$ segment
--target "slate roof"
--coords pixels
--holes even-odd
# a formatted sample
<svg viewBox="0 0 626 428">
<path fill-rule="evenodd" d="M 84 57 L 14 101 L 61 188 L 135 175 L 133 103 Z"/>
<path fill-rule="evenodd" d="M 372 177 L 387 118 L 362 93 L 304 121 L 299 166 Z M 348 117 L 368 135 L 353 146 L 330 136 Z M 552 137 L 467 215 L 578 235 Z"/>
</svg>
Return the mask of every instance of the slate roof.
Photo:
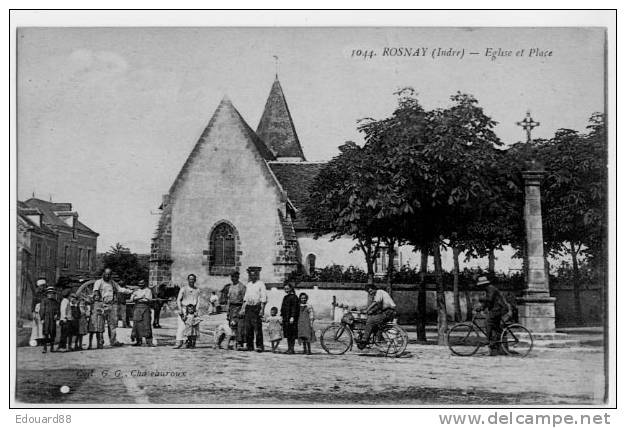
<svg viewBox="0 0 626 428">
<path fill-rule="evenodd" d="M 289 199 L 298 211 L 294 220 L 293 225 L 296 230 L 304 230 L 308 229 L 307 222 L 301 211 L 309 196 L 308 189 L 319 172 L 325 164 L 320 162 L 267 162 L 271 169 L 285 191 Z"/>
<path fill-rule="evenodd" d="M 42 233 L 51 234 L 55 234 L 53 230 L 48 227 L 42 222 L 41 225 L 37 225 L 27 216 L 32 215 L 44 214 L 39 209 L 35 208 L 31 208 L 27 206 L 23 201 L 17 201 L 18 209 L 18 214 L 21 219 L 30 227 L 35 229 Z"/>
<path fill-rule="evenodd" d="M 31 208 L 38 208 L 43 214 L 43 224 L 47 226 L 59 227 L 67 229 L 71 229 L 71 226 L 67 225 L 60 217 L 55 214 L 55 211 L 67 211 L 71 210 L 71 203 L 58 203 L 50 202 L 35 198 L 31 198 L 24 202 L 25 205 Z M 99 234 L 78 220 L 77 219 L 76 226 L 77 230 L 97 235 Z M 69 210 L 65 209 L 69 207 Z"/>
<path fill-rule="evenodd" d="M 266 102 L 265 108 L 256 131 L 256 133 L 267 146 L 272 151 L 276 157 L 289 157 L 298 158 L 305 160 L 304 154 L 298 138 L 292 118 L 279 81 L 277 75 Z"/>
</svg>

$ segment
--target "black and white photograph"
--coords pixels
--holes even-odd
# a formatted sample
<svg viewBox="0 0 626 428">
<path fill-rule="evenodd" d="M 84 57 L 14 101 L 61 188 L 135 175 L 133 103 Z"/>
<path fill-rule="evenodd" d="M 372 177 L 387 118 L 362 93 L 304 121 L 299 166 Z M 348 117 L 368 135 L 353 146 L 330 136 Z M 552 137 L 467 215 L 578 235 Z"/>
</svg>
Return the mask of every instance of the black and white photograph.
<svg viewBox="0 0 626 428">
<path fill-rule="evenodd" d="M 610 143 L 608 59 L 614 46 L 604 25 L 553 25 L 537 11 L 537 25 L 451 25 L 347 25 L 135 24 L 19 25 L 15 29 L 15 193 L 10 206 L 12 228 L 10 294 L 13 378 L 11 400 L 15 407 L 357 407 L 606 406 L 614 401 L 615 280 L 608 238 L 613 235 L 614 147 Z"/>
</svg>

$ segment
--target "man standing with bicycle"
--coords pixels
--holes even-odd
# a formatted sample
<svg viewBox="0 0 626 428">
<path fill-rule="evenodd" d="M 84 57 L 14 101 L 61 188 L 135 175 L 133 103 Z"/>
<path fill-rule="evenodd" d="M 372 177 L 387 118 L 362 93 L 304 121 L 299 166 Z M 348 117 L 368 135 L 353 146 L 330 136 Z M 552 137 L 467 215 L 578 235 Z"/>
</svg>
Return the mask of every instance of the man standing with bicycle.
<svg viewBox="0 0 626 428">
<path fill-rule="evenodd" d="M 488 309 L 488 314 L 486 320 L 486 334 L 489 341 L 490 356 L 496 356 L 500 354 L 499 345 L 499 339 L 502 333 L 501 323 L 503 318 L 509 311 L 509 307 L 503 295 L 485 276 L 478 277 L 477 286 L 479 287 L 486 286 L 486 296 L 482 304 L 482 309 Z"/>
<path fill-rule="evenodd" d="M 373 299 L 365 311 L 368 315 L 363 335 L 363 340 L 359 343 L 357 343 L 357 347 L 361 349 L 365 348 L 369 342 L 370 337 L 374 329 L 384 324 L 384 323 L 392 321 L 396 316 L 396 305 L 392 298 L 386 291 L 379 289 L 373 284 L 368 284 L 367 289 L 368 293 Z"/>
</svg>

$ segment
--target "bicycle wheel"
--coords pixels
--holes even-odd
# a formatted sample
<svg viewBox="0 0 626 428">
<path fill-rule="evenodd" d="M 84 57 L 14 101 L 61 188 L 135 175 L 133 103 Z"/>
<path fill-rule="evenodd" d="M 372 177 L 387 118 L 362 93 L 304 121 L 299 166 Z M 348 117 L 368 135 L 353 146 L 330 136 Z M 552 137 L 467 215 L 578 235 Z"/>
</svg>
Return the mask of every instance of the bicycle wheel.
<svg viewBox="0 0 626 428">
<path fill-rule="evenodd" d="M 447 334 L 447 341 L 449 349 L 451 350 L 453 354 L 461 356 L 470 356 L 475 354 L 480 347 L 485 344 L 484 340 L 481 337 L 479 330 L 472 323 L 460 323 L 450 328 Z"/>
<path fill-rule="evenodd" d="M 400 356 L 406 349 L 408 342 L 408 334 L 400 327 L 393 324 L 390 324 L 383 326 L 381 331 L 375 334 L 374 341 L 374 345 L 387 356 L 394 357 Z"/>
<path fill-rule="evenodd" d="M 525 327 L 519 324 L 512 324 L 505 327 L 501 336 L 501 349 L 508 355 L 522 358 L 526 356 L 531 352 L 533 345 L 533 340 L 532 333 Z"/>
<path fill-rule="evenodd" d="M 321 333 L 320 342 L 321 346 L 328 354 L 339 355 L 346 353 L 351 347 L 353 342 L 353 337 L 350 328 L 343 324 L 335 323 L 325 328 Z"/>
</svg>

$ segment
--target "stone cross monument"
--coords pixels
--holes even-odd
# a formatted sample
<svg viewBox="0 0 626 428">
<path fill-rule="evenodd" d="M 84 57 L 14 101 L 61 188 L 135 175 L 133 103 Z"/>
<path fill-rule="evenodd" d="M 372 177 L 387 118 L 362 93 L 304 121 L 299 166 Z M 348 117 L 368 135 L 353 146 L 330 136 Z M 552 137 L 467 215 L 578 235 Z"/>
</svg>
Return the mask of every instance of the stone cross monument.
<svg viewBox="0 0 626 428">
<path fill-rule="evenodd" d="M 524 214 L 526 238 L 527 278 L 526 288 L 523 295 L 519 300 L 519 306 L 520 322 L 534 332 L 540 332 L 551 333 L 555 332 L 555 298 L 550 296 L 545 267 L 540 184 L 545 173 L 542 166 L 537 161 L 531 161 L 522 173 L 524 181 Z M 530 140 L 530 131 L 539 124 L 533 121 L 528 112 L 527 117 L 523 122 L 518 122 L 527 133 L 528 142 Z"/>
</svg>

